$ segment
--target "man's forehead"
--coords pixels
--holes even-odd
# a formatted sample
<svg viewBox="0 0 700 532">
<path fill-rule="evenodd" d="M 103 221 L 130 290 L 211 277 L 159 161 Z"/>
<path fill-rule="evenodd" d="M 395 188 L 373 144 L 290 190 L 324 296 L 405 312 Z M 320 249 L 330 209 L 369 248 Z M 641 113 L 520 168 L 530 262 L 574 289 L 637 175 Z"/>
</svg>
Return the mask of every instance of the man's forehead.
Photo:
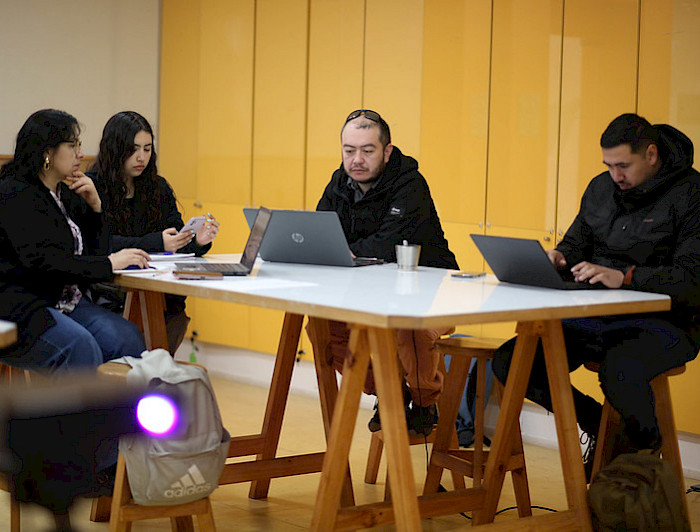
<svg viewBox="0 0 700 532">
<path fill-rule="evenodd" d="M 343 130 L 341 137 L 342 146 L 359 146 L 380 145 L 379 136 L 379 127 L 360 128 L 355 126 L 350 122 Z"/>
<path fill-rule="evenodd" d="M 629 160 L 636 155 L 639 156 L 639 154 L 632 152 L 630 144 L 621 144 L 611 148 L 602 148 L 602 152 L 604 160 L 604 162 L 608 163 L 622 159 Z"/>
</svg>

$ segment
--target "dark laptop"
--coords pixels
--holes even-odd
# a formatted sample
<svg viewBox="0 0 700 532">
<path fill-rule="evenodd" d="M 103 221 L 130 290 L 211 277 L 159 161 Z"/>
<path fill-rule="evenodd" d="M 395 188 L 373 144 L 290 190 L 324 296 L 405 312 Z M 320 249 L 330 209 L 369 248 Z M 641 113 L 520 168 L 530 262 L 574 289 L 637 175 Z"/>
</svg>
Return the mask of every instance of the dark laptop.
<svg viewBox="0 0 700 532">
<path fill-rule="evenodd" d="M 185 272 L 202 272 L 219 273 L 225 276 L 242 276 L 247 275 L 251 272 L 265 234 L 269 226 L 271 215 L 271 210 L 261 207 L 258 211 L 251 227 L 250 233 L 243 252 L 240 263 L 189 262 L 187 263 L 175 263 L 176 269 Z"/>
<path fill-rule="evenodd" d="M 260 250 L 260 257 L 265 261 L 353 267 L 384 263 L 383 259 L 363 257 L 353 258 L 337 214 L 333 211 L 273 210 L 271 222 Z M 244 208 L 244 214 L 249 225 L 254 221 L 257 208 Z"/>
<path fill-rule="evenodd" d="M 606 288 L 602 283 L 591 284 L 586 282 L 567 281 L 562 277 L 562 273 L 552 264 L 545 251 L 537 240 L 472 234 L 470 235 L 486 262 L 500 281 L 518 284 L 559 289 L 593 289 Z"/>
</svg>

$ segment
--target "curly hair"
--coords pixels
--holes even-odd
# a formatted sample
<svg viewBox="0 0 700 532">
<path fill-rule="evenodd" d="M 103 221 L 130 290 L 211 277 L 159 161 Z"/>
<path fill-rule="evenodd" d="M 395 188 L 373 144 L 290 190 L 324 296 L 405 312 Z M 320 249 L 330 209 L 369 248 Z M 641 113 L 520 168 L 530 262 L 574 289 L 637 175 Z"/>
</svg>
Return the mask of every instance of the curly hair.
<svg viewBox="0 0 700 532">
<path fill-rule="evenodd" d="M 73 142 L 77 140 L 80 134 L 80 127 L 76 118 L 63 111 L 52 109 L 44 109 L 35 112 L 26 120 L 17 135 L 13 159 L 3 165 L 0 171 L 0 179 L 12 176 L 31 183 L 40 183 L 39 177 L 44 163 L 45 154 L 48 149 L 55 148 L 63 142 Z"/>
<path fill-rule="evenodd" d="M 134 231 L 140 232 L 136 236 L 160 230 L 162 225 L 161 196 L 158 184 L 157 159 L 155 147 L 152 148 L 150 160 L 141 174 L 134 179 L 134 197 L 143 199 L 147 207 L 148 221 L 145 227 L 132 227 L 129 209 L 125 208 L 127 189 L 122 173 L 125 161 L 135 152 L 134 140 L 138 132 L 144 131 L 154 137 L 152 128 L 147 120 L 135 111 L 123 111 L 112 116 L 105 125 L 100 143 L 99 151 L 91 170 L 96 172 L 103 188 L 101 193 L 105 214 L 113 232 L 120 234 L 134 235 Z"/>
</svg>

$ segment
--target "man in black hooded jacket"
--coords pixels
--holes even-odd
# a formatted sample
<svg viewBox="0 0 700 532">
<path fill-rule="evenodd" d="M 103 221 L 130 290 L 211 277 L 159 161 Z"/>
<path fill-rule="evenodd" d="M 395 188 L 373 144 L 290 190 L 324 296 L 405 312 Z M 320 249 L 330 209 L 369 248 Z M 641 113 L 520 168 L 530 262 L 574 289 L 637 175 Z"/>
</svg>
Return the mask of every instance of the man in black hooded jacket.
<svg viewBox="0 0 700 532">
<path fill-rule="evenodd" d="M 623 114 L 612 121 L 601 137 L 603 162 L 609 169 L 593 179 L 584 193 L 579 212 L 561 243 L 547 254 L 559 269 L 569 268 L 578 282 L 601 283 L 608 288 L 620 288 L 667 294 L 672 297 L 672 308 L 669 312 L 562 320 L 570 372 L 589 360 L 600 363 L 599 379 L 603 392 L 624 420 L 623 444 L 616 452 L 660 447 L 661 439 L 654 411 L 654 396 L 649 383 L 655 376 L 696 358 L 700 342 L 700 173 L 693 169 L 693 145 L 688 137 L 669 125 L 652 125 L 637 114 Z M 601 405 L 574 388 L 574 400 L 579 424 L 594 445 L 602 410 Z M 552 407 L 542 352 L 540 345 L 526 396 L 551 411 Z M 494 374 L 504 383 L 514 346 L 514 338 L 499 349 L 493 363 Z"/>
<path fill-rule="evenodd" d="M 398 148 L 392 145 L 389 126 L 378 113 L 370 110 L 358 110 L 349 115 L 341 131 L 342 165 L 334 173 L 317 206 L 317 210 L 337 212 L 352 253 L 356 256 L 378 257 L 390 262 L 396 262 L 395 245 L 404 241 L 421 246 L 419 265 L 458 270 L 455 257 L 448 247 L 426 180 L 419 172 L 416 160 L 402 154 Z M 433 343 L 442 335 L 448 333 L 450 328 L 424 330 L 397 330 L 398 353 L 409 388 L 404 394 L 407 405 L 407 422 L 411 433 L 429 434 L 437 418 L 435 404 L 442 390 L 444 376 L 438 369 L 439 355 Z M 343 322 L 331 322 L 331 348 L 334 365 L 340 372 L 348 350 L 349 330 Z M 365 393 L 375 394 L 374 382 L 370 370 L 365 387 Z M 380 430 L 378 409 L 369 424 L 370 431 Z"/>
</svg>

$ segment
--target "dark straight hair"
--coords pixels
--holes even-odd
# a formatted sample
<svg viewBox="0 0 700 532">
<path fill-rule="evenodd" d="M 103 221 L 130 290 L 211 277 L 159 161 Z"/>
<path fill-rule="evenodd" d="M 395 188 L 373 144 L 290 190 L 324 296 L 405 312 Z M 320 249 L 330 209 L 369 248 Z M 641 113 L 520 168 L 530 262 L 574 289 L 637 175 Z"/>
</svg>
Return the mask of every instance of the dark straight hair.
<svg viewBox="0 0 700 532">
<path fill-rule="evenodd" d="M 63 111 L 52 109 L 45 109 L 34 112 L 24 123 L 17 135 L 13 158 L 4 165 L 0 171 L 0 180 L 11 175 L 26 182 L 39 183 L 39 176 L 44 164 L 45 154 L 49 149 L 54 149 L 64 142 L 72 142 L 77 140 L 80 134 L 80 125 L 75 117 Z"/>
<path fill-rule="evenodd" d="M 658 145 L 658 132 L 645 118 L 633 113 L 627 113 L 619 116 L 611 122 L 601 136 L 600 144 L 602 148 L 609 149 L 624 144 L 629 144 L 630 148 L 633 153 L 639 153 L 645 150 L 652 143 Z"/>
</svg>

